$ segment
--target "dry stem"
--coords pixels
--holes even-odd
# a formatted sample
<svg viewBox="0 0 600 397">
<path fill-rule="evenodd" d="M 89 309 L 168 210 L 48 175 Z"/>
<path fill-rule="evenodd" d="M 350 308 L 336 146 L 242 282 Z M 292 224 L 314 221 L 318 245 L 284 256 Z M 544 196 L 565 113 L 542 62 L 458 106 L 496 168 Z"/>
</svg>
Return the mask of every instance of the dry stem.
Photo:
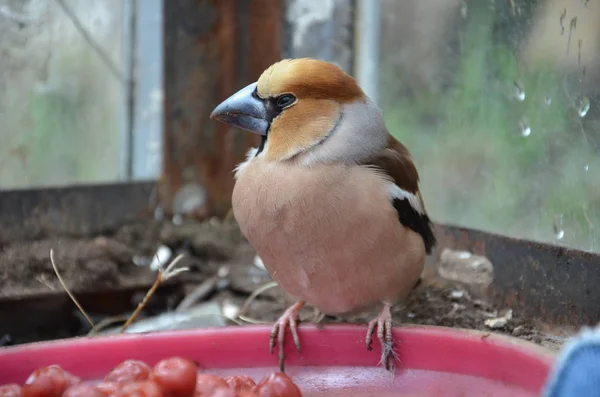
<svg viewBox="0 0 600 397">
<path fill-rule="evenodd" d="M 156 280 L 145 296 L 142 302 L 137 307 L 133 314 L 129 317 L 121 329 L 121 333 L 125 331 L 137 317 L 141 311 L 147 304 L 149 300 L 161 283 L 181 273 L 190 269 L 186 267 L 175 269 L 175 267 L 184 256 L 183 254 L 180 254 L 168 265 L 166 269 L 159 268 L 159 271 Z M 62 287 L 79 310 L 89 323 L 92 328 L 88 334 L 88 335 L 92 335 L 96 334 L 99 328 L 94 323 L 69 289 L 63 279 L 59 272 L 54 259 L 54 252 L 52 248 L 50 251 L 50 258 L 53 269 Z M 113 317 L 101 321 L 102 328 L 114 322 L 123 320 L 119 317 Z"/>
<path fill-rule="evenodd" d="M 55 263 L 53 249 L 50 249 L 50 258 L 53 269 L 61 285 L 65 291 L 89 323 L 93 331 L 95 330 L 95 326 L 93 322 L 87 314 L 86 312 L 68 288 L 61 276 L 59 272 Z"/>
<path fill-rule="evenodd" d="M 265 322 L 248 317 L 244 314 L 247 310 L 250 305 L 254 300 L 257 296 L 266 291 L 277 286 L 277 282 L 271 281 L 258 288 L 248 297 L 239 311 L 237 317 L 242 320 L 249 323 L 256 324 L 270 324 L 267 322 Z"/>
<path fill-rule="evenodd" d="M 186 267 L 175 269 L 176 264 L 185 256 L 182 254 L 180 254 L 168 265 L 166 269 L 159 268 L 158 274 L 156 279 L 154 283 L 147 293 L 142 301 L 135 310 L 122 327 L 120 332 L 122 333 L 133 323 L 139 314 L 147 304 L 149 300 L 155 292 L 160 285 L 165 281 L 173 277 L 178 274 L 190 269 Z"/>
</svg>

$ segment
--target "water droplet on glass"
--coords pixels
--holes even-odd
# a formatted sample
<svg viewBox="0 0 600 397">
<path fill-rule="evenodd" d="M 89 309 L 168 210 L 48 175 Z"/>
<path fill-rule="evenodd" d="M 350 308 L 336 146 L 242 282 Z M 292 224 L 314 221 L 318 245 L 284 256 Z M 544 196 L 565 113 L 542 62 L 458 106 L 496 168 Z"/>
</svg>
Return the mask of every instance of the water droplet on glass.
<svg viewBox="0 0 600 397">
<path fill-rule="evenodd" d="M 519 101 L 524 101 L 526 94 L 523 88 L 516 82 L 514 82 L 515 91 L 514 92 L 514 97 Z"/>
<path fill-rule="evenodd" d="M 556 234 L 556 236 L 555 234 L 557 240 L 561 240 L 564 236 L 564 230 L 560 229 L 562 230 L 559 230 Z"/>
<path fill-rule="evenodd" d="M 579 100 L 578 104 L 577 109 L 579 116 L 583 118 L 584 117 L 586 116 L 590 108 L 590 103 L 589 98 L 588 98 L 584 96 Z"/>
<path fill-rule="evenodd" d="M 461 2 L 460 13 L 463 19 L 466 19 L 467 17 L 467 13 L 468 11 L 466 2 L 462 1 L 464 2 Z"/>
<path fill-rule="evenodd" d="M 546 96 L 544 99 L 544 101 L 546 105 L 550 105 L 552 100 L 549 96 Z"/>
<path fill-rule="evenodd" d="M 519 121 L 519 125 L 520 133 L 522 137 L 528 137 L 531 133 L 531 129 L 528 123 L 523 119 Z"/>
<path fill-rule="evenodd" d="M 564 236 L 565 233 L 563 227 L 563 215 L 561 214 L 554 217 L 554 222 L 553 227 L 555 235 L 556 240 L 561 240 Z"/>
</svg>

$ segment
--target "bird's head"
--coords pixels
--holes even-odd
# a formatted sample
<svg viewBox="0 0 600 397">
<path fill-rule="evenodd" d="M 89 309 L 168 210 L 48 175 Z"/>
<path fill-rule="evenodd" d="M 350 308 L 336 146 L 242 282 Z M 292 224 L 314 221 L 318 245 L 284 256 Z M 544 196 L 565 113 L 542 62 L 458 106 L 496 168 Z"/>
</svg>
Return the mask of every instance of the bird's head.
<svg viewBox="0 0 600 397">
<path fill-rule="evenodd" d="M 262 135 L 264 148 L 259 154 L 269 161 L 286 161 L 295 159 L 304 164 L 342 162 L 359 162 L 385 147 L 388 136 L 380 110 L 365 94 L 354 79 L 337 66 L 328 62 L 306 58 L 281 60 L 265 70 L 257 81 L 242 89 L 217 106 L 210 118 Z"/>
</svg>

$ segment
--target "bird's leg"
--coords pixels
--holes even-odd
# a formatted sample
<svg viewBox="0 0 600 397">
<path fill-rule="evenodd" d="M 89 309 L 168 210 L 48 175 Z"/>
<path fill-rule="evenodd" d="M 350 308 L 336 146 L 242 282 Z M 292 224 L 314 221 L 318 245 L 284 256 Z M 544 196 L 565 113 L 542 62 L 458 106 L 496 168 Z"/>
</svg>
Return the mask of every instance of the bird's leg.
<svg viewBox="0 0 600 397">
<path fill-rule="evenodd" d="M 383 308 L 376 318 L 372 320 L 368 323 L 368 329 L 366 339 L 366 344 L 368 351 L 372 350 L 372 338 L 375 326 L 377 326 L 377 335 L 382 347 L 382 352 L 381 361 L 387 371 L 394 371 L 394 361 L 397 357 L 393 349 L 394 347 L 394 342 L 392 332 L 392 322 L 391 307 L 389 304 L 385 303 Z"/>
<path fill-rule="evenodd" d="M 284 345 L 286 328 L 289 326 L 293 339 L 295 345 L 298 351 L 301 352 L 300 342 L 297 330 L 297 324 L 299 321 L 299 312 L 306 303 L 303 301 L 299 301 L 287 309 L 284 313 L 274 325 L 271 332 L 270 337 L 269 351 L 272 355 L 276 342 L 278 343 L 279 353 L 279 363 L 280 371 L 284 373 Z"/>
</svg>

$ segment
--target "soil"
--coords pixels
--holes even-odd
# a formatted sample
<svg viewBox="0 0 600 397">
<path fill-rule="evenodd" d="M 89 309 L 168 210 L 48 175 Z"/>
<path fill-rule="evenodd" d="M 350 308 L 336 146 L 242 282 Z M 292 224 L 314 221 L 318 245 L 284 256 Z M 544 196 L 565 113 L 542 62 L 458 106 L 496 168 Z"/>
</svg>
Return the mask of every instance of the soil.
<svg viewBox="0 0 600 397">
<path fill-rule="evenodd" d="M 183 286 L 177 295 L 154 298 L 169 300 L 168 307 L 176 307 L 186 293 L 191 293 L 201 282 L 218 274 L 226 284 L 218 288 L 214 282 L 200 300 L 212 299 L 241 308 L 252 292 L 271 279 L 266 272 L 254 264 L 254 252 L 241 235 L 234 221 L 223 221 L 212 219 L 204 222 L 184 221 L 178 225 L 149 221 L 125 225 L 114 233 L 90 238 L 59 237 L 30 242 L 13 243 L 4 247 L 0 253 L 0 303 L 5 300 L 16 306 L 17 300 L 49 293 L 64 295 L 64 291 L 53 270 L 49 252 L 53 250 L 56 265 L 65 283 L 73 293 L 105 290 L 109 291 L 134 285 L 151 285 L 157 275 L 146 266 L 154 257 L 159 246 L 169 247 L 173 256 L 179 253 L 187 254 L 184 265 L 191 270 L 178 276 L 177 281 Z M 470 297 L 460 285 L 431 283 L 426 281 L 416 288 L 405 305 L 394 310 L 396 324 L 422 324 L 474 329 L 511 335 L 554 349 L 560 346 L 561 338 L 541 332 L 539 327 L 519 315 Z M 277 287 L 260 294 L 249 306 L 245 316 L 261 321 L 271 322 L 277 319 L 289 302 L 289 298 Z M 372 312 L 342 319 L 326 317 L 322 322 L 365 322 L 371 319 Z M 53 337 L 33 333 L 37 336 L 4 338 L 24 342 Z M 80 335 L 84 333 L 81 327 L 60 333 L 60 337 Z M 499 319 L 492 330 L 486 320 Z M 314 313 L 308 308 L 303 318 L 310 319 Z"/>
<path fill-rule="evenodd" d="M 234 258 L 242 241 L 241 236 L 234 223 L 212 220 L 205 222 L 186 222 L 177 226 L 170 223 L 161 223 L 150 221 L 125 225 L 113 234 L 98 236 L 91 238 L 56 237 L 29 242 L 19 242 L 5 245 L 0 252 L 0 298 L 20 298 L 50 291 L 62 291 L 62 287 L 53 269 L 49 251 L 54 250 L 55 264 L 65 283 L 72 292 L 86 291 L 90 289 L 115 288 L 151 283 L 155 280 L 156 276 L 146 265 L 151 262 L 159 245 L 168 246 L 174 252 L 188 252 L 190 259 L 186 265 L 191 267 L 193 272 L 210 269 L 212 261 L 222 262 Z"/>
<path fill-rule="evenodd" d="M 395 325 L 410 324 L 429 325 L 468 329 L 498 333 L 515 337 L 535 343 L 555 351 L 559 350 L 564 340 L 563 337 L 541 331 L 542 328 L 528 319 L 513 314 L 504 326 L 492 329 L 486 325 L 486 320 L 501 318 L 510 312 L 506 309 L 496 308 L 483 301 L 471 298 L 460 286 L 442 288 L 433 284 L 422 284 L 413 291 L 405 305 L 394 308 L 393 315 Z M 273 322 L 281 315 L 286 305 L 274 300 L 255 300 L 248 313 L 249 317 L 263 321 Z M 327 317 L 321 322 L 326 323 L 346 322 L 355 323 L 367 323 L 377 313 L 373 312 L 342 318 Z M 302 319 L 312 319 L 312 311 L 306 310 Z"/>
</svg>

